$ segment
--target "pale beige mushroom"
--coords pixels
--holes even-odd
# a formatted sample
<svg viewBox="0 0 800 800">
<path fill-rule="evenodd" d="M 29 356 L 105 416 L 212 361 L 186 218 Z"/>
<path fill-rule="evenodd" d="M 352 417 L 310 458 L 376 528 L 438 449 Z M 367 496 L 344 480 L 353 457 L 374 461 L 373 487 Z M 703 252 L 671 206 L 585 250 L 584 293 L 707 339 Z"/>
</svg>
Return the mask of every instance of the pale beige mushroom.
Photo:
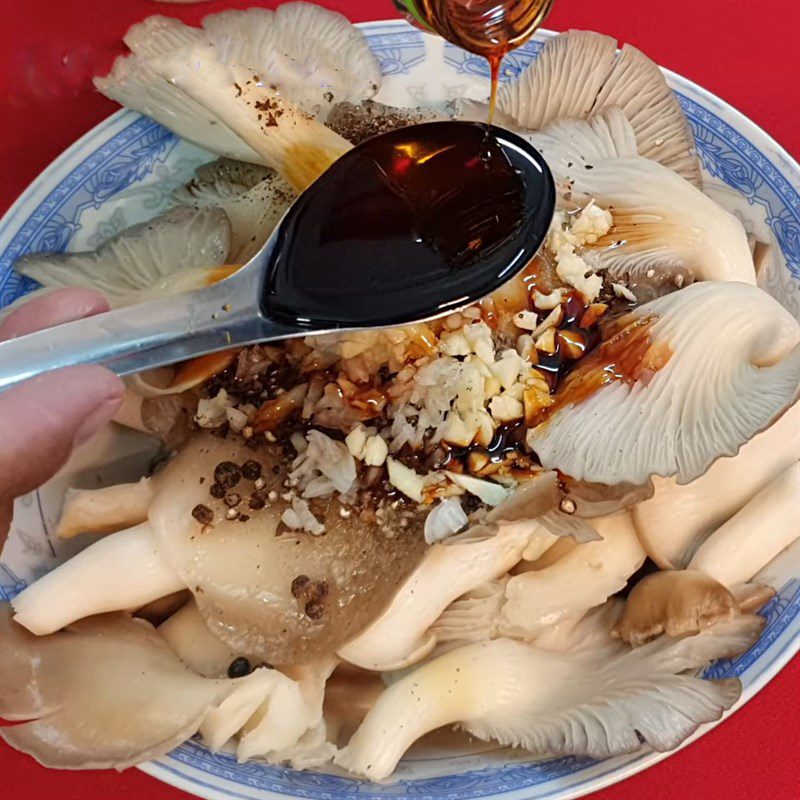
<svg viewBox="0 0 800 800">
<path fill-rule="evenodd" d="M 678 101 L 657 65 L 634 47 L 626 44 L 617 56 L 615 39 L 590 31 L 571 30 L 548 41 L 542 52 L 519 77 L 502 88 L 498 96 L 499 109 L 512 117 L 524 128 L 538 129 L 559 118 L 582 119 L 614 107 L 620 108 L 632 125 L 639 154 L 660 162 L 697 186 L 702 185 L 699 161 L 695 153 L 692 133 Z"/>
<path fill-rule="evenodd" d="M 176 612 L 156 628 L 175 654 L 194 672 L 205 677 L 217 678 L 225 676 L 232 661 L 240 655 L 210 631 L 194 600 L 190 599 Z"/>
<path fill-rule="evenodd" d="M 424 513 L 408 520 L 398 535 L 390 539 L 379 533 L 378 523 L 340 514 L 341 500 L 332 495 L 314 501 L 318 519 L 307 512 L 316 525 L 324 525 L 325 537 L 304 531 L 278 528 L 292 502 L 282 497 L 287 466 L 279 446 L 263 448 L 256 456 L 262 469 L 263 494 L 275 493 L 263 509 L 250 509 L 247 504 L 256 487 L 253 480 L 242 477 L 233 489 L 247 518 L 237 519 L 227 504 L 209 493 L 219 466 L 229 462 L 239 466 L 255 457 L 242 441 L 201 434 L 189 441 L 158 475 L 146 523 L 104 537 L 24 590 L 14 601 L 18 621 L 37 634 L 49 633 L 85 616 L 106 611 L 134 609 L 181 588 L 191 589 L 207 625 L 234 650 L 278 665 L 308 662 L 334 651 L 368 625 L 385 608 L 426 551 L 422 532 Z"/>
<path fill-rule="evenodd" d="M 659 752 L 675 748 L 702 723 L 715 720 L 738 699 L 742 687 L 737 679 L 706 681 L 684 673 L 720 658 L 740 654 L 755 642 L 765 622 L 758 616 L 739 616 L 694 636 L 675 640 L 665 636 L 643 647 L 611 657 L 605 652 L 568 654 L 549 653 L 525 643 L 504 639 L 466 645 L 423 665 L 387 688 L 334 762 L 374 781 L 390 776 L 403 754 L 419 737 L 432 730 L 455 723 L 476 737 L 549 755 L 585 755 L 602 758 L 639 749 L 642 739 Z"/>
<path fill-rule="evenodd" d="M 650 558 L 663 569 L 681 569 L 686 567 L 699 546 L 762 489 L 800 458 L 800 404 L 795 404 L 769 427 L 744 444 L 736 455 L 717 459 L 705 473 L 688 484 L 680 485 L 674 479 L 654 478 L 656 489 L 655 495 L 632 508 L 633 520 L 642 543 Z"/>
<path fill-rule="evenodd" d="M 102 534 L 117 531 L 137 525 L 146 521 L 149 507 L 154 496 L 151 478 L 142 478 L 138 482 L 129 484 L 118 484 L 94 490 L 73 489 L 68 488 L 65 494 L 60 518 L 56 533 L 61 538 L 70 538 L 79 534 L 88 532 Z"/>
<path fill-rule="evenodd" d="M 797 462 L 774 478 L 732 517 L 712 534 L 699 548 L 689 563 L 689 568 L 699 570 L 730 586 L 747 581 L 796 539 L 800 536 L 800 462 Z"/>
<path fill-rule="evenodd" d="M 400 588 L 387 609 L 361 633 L 337 651 L 343 660 L 366 669 L 385 671 L 400 669 L 422 660 L 432 651 L 437 642 L 437 637 L 431 626 L 450 603 L 474 588 L 507 572 L 518 561 L 533 537 L 555 541 L 555 537 L 540 528 L 535 521 L 500 524 L 496 532 L 489 530 L 479 537 L 474 531 L 469 538 L 431 545 L 419 565 Z"/>
<path fill-rule="evenodd" d="M 580 362 L 559 387 L 547 420 L 528 432 L 527 443 L 545 466 L 563 471 L 576 479 L 609 484 L 643 484 L 651 475 L 674 476 L 681 484 L 696 479 L 720 456 L 733 455 L 745 442 L 775 421 L 800 395 L 800 327 L 791 314 L 765 292 L 745 283 L 701 281 L 634 309 L 619 324 L 616 333 Z"/>
<path fill-rule="evenodd" d="M 157 543 L 148 524 L 144 524 L 104 537 L 33 583 L 13 599 L 15 621 L 37 635 L 52 633 L 82 618 L 106 612 L 138 608 L 156 599 L 185 588 L 186 584 L 179 574 L 159 555 Z"/>
<path fill-rule="evenodd" d="M 498 621 L 498 629 L 502 634 L 530 640 L 534 638 L 549 626 L 604 603 L 610 596 L 624 587 L 628 579 L 643 563 L 645 556 L 629 517 L 626 513 L 617 516 L 593 520 L 602 539 L 577 545 L 552 564 L 537 571 L 529 571 L 510 577 L 505 592 L 506 599 Z"/>
</svg>

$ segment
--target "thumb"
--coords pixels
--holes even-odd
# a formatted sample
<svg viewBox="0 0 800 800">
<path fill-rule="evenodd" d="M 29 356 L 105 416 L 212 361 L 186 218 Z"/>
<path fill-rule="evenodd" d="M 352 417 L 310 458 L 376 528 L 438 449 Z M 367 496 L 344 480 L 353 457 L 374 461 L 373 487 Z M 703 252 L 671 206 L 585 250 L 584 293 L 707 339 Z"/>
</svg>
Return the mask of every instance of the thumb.
<svg viewBox="0 0 800 800">
<path fill-rule="evenodd" d="M 0 494 L 0 530 L 4 533 L 11 518 L 13 499 L 31 491 L 52 477 L 67 460 L 73 448 L 85 441 L 109 421 L 121 404 L 124 390 L 121 380 L 107 369 L 94 365 L 65 368 L 35 377 L 0 395 L 0 473 L 3 477 Z"/>
</svg>

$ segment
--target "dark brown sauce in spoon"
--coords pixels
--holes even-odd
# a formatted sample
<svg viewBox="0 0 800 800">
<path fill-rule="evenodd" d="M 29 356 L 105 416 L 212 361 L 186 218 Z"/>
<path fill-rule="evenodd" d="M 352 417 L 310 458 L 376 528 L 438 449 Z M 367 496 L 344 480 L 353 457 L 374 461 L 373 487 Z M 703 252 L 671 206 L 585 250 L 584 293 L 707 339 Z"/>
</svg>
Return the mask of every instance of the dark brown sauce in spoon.
<svg viewBox="0 0 800 800">
<path fill-rule="evenodd" d="M 262 300 L 263 312 L 271 318 L 310 327 L 325 328 L 394 325 L 439 315 L 485 296 L 521 270 L 536 253 L 546 235 L 554 207 L 553 179 L 540 155 L 522 139 L 506 131 L 466 122 L 440 122 L 408 127 L 372 138 L 345 154 L 299 198 L 282 223 Z"/>
</svg>

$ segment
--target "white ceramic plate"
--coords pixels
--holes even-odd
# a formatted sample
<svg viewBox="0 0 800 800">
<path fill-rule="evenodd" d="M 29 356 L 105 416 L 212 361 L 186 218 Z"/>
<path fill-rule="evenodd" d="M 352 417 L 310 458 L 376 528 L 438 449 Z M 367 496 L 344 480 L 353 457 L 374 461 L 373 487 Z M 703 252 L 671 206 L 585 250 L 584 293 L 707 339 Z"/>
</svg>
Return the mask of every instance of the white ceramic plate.
<svg viewBox="0 0 800 800">
<path fill-rule="evenodd" d="M 240 765 L 228 754 L 211 754 L 196 742 L 188 742 L 168 756 L 142 767 L 149 774 L 204 798 L 235 800 L 294 797 L 312 800 L 377 800 L 408 795 L 423 800 L 468 800 L 486 798 L 538 800 L 576 797 L 618 781 L 665 757 L 647 750 L 599 762 L 571 757 L 531 762 L 531 756 L 482 744 L 468 750 L 438 745 L 403 760 L 394 783 L 381 786 L 336 775 L 305 772 L 255 763 Z M 34 284 L 12 272 L 13 262 L 27 252 L 90 249 L 122 228 L 153 216 L 167 206 L 170 190 L 187 181 L 195 167 L 213 158 L 209 154 L 180 140 L 150 120 L 123 110 L 99 125 L 66 152 L 38 178 L 0 222 L 0 307 L 31 289 Z M 800 318 L 800 167 L 772 139 L 731 107 L 685 79 L 667 73 L 694 131 L 710 194 L 743 219 L 749 231 L 773 245 L 773 259 L 761 277 L 762 286 Z M 51 536 L 65 485 L 97 486 L 136 476 L 153 451 L 149 438 L 108 432 L 81 453 L 46 487 L 17 501 L 13 528 L 0 563 L 0 598 L 8 599 L 86 542 L 61 543 Z M 362 27 L 382 65 L 385 81 L 378 99 L 400 106 L 441 104 L 460 95 L 484 100 L 489 86 L 486 62 L 419 32 L 400 21 L 370 23 Z M 734 662 L 718 662 L 707 671 L 717 677 L 738 675 L 745 686 L 740 704 L 750 699 L 789 660 L 800 644 L 800 590 L 797 549 L 780 555 L 761 577 L 774 585 L 779 594 L 763 612 L 769 624 L 757 646 Z M 514 76 L 539 52 L 547 32 L 505 59 L 503 79 Z"/>
</svg>

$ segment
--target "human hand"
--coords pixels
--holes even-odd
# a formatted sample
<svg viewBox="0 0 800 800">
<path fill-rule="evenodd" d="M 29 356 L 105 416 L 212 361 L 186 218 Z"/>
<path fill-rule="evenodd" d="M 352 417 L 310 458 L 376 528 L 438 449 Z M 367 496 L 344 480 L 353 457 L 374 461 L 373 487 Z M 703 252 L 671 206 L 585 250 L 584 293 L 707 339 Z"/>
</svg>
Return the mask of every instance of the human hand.
<svg viewBox="0 0 800 800">
<path fill-rule="evenodd" d="M 119 378 L 108 370 L 96 364 L 63 368 L 35 377 L 0 395 L 0 547 L 5 540 L 12 520 L 14 499 L 34 490 L 53 476 L 68 459 L 73 449 L 83 443 L 110 421 L 122 402 L 124 387 Z M 46 328 L 107 311 L 109 305 L 100 293 L 83 289 L 62 289 L 30 302 L 9 315 L 0 325 L 0 342 Z"/>
</svg>

